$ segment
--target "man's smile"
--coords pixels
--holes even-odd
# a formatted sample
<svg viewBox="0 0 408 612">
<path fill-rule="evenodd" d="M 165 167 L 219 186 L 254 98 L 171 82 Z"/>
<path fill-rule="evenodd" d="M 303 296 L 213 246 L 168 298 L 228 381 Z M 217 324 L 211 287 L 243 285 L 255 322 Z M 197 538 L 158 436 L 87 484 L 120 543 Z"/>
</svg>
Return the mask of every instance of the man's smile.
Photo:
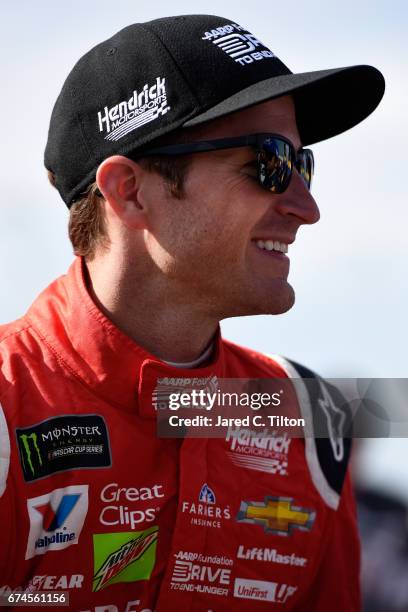
<svg viewBox="0 0 408 612">
<path fill-rule="evenodd" d="M 284 253 L 288 253 L 288 245 L 287 243 L 271 240 L 270 239 L 266 240 L 259 239 L 254 241 L 257 247 L 262 250 L 279 252 Z"/>
</svg>

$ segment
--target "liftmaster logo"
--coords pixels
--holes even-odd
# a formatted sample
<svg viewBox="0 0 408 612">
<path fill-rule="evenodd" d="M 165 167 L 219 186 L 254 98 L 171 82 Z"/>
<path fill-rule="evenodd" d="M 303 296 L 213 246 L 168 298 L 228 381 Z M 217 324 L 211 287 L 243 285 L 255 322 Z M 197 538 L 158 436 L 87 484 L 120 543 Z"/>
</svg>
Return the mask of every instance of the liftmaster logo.
<svg viewBox="0 0 408 612">
<path fill-rule="evenodd" d="M 128 100 L 124 100 L 111 107 L 105 106 L 104 110 L 98 112 L 98 119 L 99 131 L 103 133 L 106 131 L 105 140 L 116 141 L 120 139 L 132 131 L 166 114 L 170 109 L 167 102 L 166 83 L 166 78 L 158 77 L 153 85 L 146 84 L 139 90 L 134 90 L 132 95 Z"/>
</svg>

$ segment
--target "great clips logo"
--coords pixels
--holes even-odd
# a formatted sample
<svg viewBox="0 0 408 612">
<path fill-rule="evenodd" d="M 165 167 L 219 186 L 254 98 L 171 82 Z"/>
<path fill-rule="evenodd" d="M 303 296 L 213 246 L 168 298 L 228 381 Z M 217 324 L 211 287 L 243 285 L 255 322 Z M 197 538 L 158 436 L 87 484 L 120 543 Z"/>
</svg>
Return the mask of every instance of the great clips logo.
<svg viewBox="0 0 408 612">
<path fill-rule="evenodd" d="M 25 560 L 52 550 L 60 550 L 77 543 L 84 523 L 88 508 L 88 485 L 77 485 L 64 488 L 56 489 L 47 494 L 26 500 L 30 523 L 30 527 Z"/>
<path fill-rule="evenodd" d="M 105 106 L 104 110 L 98 112 L 98 123 L 100 132 L 106 132 L 105 140 L 116 141 L 123 137 L 130 132 L 156 119 L 160 116 L 166 114 L 170 109 L 167 103 L 166 83 L 166 79 L 158 76 L 154 84 L 147 83 L 139 90 L 134 90 L 132 95 L 128 100 L 124 100 L 111 107 Z"/>
</svg>

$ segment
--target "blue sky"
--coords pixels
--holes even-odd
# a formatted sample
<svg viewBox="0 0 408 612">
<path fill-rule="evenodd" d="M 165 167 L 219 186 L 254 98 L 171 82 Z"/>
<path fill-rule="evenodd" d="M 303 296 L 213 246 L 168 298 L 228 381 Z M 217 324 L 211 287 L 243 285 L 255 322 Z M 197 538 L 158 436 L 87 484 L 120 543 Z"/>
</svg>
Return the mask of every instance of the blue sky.
<svg viewBox="0 0 408 612">
<path fill-rule="evenodd" d="M 242 23 L 271 48 L 294 72 L 365 63 L 378 67 L 385 75 L 387 87 L 383 102 L 370 118 L 349 132 L 313 147 L 316 159 L 314 194 L 323 215 L 318 225 L 301 229 L 291 252 L 291 280 L 298 296 L 294 309 L 278 317 L 255 317 L 230 320 L 223 324 L 224 335 L 237 342 L 270 353 L 280 353 L 304 363 L 327 376 L 408 377 L 406 306 L 408 297 L 406 228 L 408 224 L 405 168 L 407 129 L 407 42 L 408 9 L 402 2 L 300 2 L 286 3 L 262 0 L 257 3 L 174 1 L 170 4 L 162 2 L 90 1 L 40 2 L 2 2 L 2 45 L 1 67 L 3 92 L 0 102 L 2 120 L 0 260 L 0 324 L 22 315 L 41 288 L 67 269 L 72 257 L 66 231 L 67 211 L 56 193 L 48 186 L 42 161 L 51 109 L 69 69 L 85 51 L 127 24 L 171 14 L 212 12 Z"/>
</svg>

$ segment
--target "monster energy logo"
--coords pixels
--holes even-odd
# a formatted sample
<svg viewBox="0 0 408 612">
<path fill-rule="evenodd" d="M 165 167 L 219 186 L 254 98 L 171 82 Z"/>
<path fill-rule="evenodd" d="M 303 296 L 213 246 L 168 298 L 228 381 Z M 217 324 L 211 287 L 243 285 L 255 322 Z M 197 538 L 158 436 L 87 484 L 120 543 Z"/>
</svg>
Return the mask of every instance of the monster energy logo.
<svg viewBox="0 0 408 612">
<path fill-rule="evenodd" d="M 18 445 L 22 470 L 25 482 L 29 482 L 66 470 L 110 467 L 111 463 L 110 448 L 107 429 L 104 419 L 99 415 L 85 414 L 83 415 L 63 415 L 51 418 L 24 428 L 16 428 L 16 440 Z"/>
<path fill-rule="evenodd" d="M 23 466 L 23 470 L 27 470 L 26 460 L 33 476 L 35 475 L 35 469 L 33 465 L 32 458 L 32 453 L 30 447 L 29 440 L 32 440 L 32 445 L 37 455 L 40 466 L 42 466 L 42 459 L 39 447 L 38 448 L 37 439 L 38 439 L 37 434 L 33 432 L 29 435 L 23 434 L 19 436 L 19 440 L 21 441 L 22 445 L 22 450 L 21 454 Z"/>
</svg>

